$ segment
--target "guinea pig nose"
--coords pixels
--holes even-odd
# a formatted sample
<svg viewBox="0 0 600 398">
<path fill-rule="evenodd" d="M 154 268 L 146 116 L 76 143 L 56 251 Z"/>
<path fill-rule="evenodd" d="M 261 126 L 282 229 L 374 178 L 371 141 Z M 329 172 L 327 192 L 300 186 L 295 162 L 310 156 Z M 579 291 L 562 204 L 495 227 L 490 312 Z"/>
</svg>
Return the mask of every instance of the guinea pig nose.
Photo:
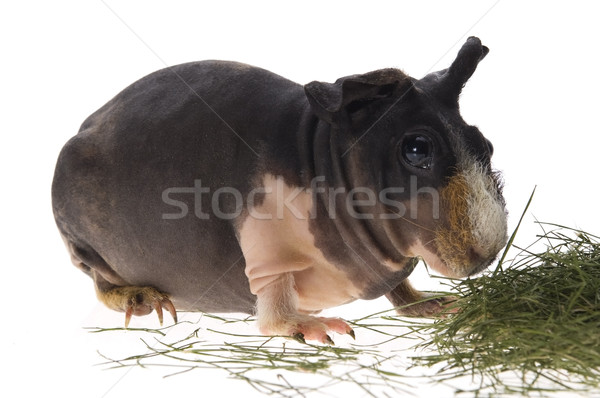
<svg viewBox="0 0 600 398">
<path fill-rule="evenodd" d="M 492 156 L 494 152 L 494 148 L 490 140 L 486 139 L 485 139 L 489 152 L 490 156 Z"/>
</svg>

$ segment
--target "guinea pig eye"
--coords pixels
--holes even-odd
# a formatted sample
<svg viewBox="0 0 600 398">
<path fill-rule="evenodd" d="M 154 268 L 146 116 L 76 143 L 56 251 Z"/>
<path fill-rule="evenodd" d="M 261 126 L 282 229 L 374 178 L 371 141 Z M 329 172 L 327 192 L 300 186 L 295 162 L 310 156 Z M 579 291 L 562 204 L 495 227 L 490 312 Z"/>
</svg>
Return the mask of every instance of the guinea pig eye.
<svg viewBox="0 0 600 398">
<path fill-rule="evenodd" d="M 417 168 L 428 169 L 431 167 L 433 159 L 433 145 L 431 140 L 427 136 L 421 135 L 410 135 L 404 139 L 400 148 L 400 154 L 406 163 Z"/>
</svg>

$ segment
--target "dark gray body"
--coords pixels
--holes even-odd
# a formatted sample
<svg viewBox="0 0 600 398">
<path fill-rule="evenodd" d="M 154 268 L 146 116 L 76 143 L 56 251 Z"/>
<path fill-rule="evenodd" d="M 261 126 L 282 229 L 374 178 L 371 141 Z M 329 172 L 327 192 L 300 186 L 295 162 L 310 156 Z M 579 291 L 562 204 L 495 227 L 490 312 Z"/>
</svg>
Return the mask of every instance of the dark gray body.
<svg viewBox="0 0 600 398">
<path fill-rule="evenodd" d="M 188 204 L 190 213 L 182 219 L 164 219 L 163 214 L 173 213 L 174 207 L 163 203 L 163 190 L 172 187 L 192 187 L 198 179 L 213 192 L 220 187 L 236 187 L 245 197 L 252 187 L 253 175 L 267 169 L 277 175 L 283 175 L 299 184 L 301 165 L 297 147 L 298 131 L 312 118 L 306 114 L 308 105 L 302 86 L 263 70 L 236 63 L 206 61 L 181 65 L 156 72 L 133 84 L 87 119 L 76 136 L 65 146 L 59 158 L 53 189 L 54 208 L 59 229 L 65 238 L 84 250 L 95 251 L 127 283 L 137 286 L 149 285 L 172 294 L 177 308 L 221 312 L 239 311 L 251 312 L 256 298 L 250 292 L 244 270 L 245 262 L 236 237 L 236 220 L 225 220 L 213 217 L 203 221 L 194 215 L 194 194 L 170 195 Z M 221 210 L 232 213 L 229 195 L 222 195 Z M 204 209 L 211 209 L 211 195 L 202 195 Z"/>
</svg>

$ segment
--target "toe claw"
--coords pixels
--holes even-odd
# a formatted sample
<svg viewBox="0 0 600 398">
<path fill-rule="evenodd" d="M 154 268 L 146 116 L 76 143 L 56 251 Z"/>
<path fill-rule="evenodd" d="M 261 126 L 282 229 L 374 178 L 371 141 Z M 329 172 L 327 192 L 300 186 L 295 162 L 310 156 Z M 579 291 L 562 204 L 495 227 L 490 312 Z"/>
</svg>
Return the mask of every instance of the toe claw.
<svg viewBox="0 0 600 398">
<path fill-rule="evenodd" d="M 178 322 L 176 309 L 175 308 L 172 302 L 167 298 L 165 298 L 161 303 L 164 308 L 168 310 L 172 317 L 175 323 L 177 323 Z"/>
<path fill-rule="evenodd" d="M 131 320 L 133 312 L 133 308 L 132 307 L 128 307 L 126 311 L 125 318 L 125 328 L 128 328 L 128 326 Z"/>
<path fill-rule="evenodd" d="M 325 338 L 323 343 L 333 346 L 336 344 L 334 342 L 329 335 L 325 335 Z"/>
<path fill-rule="evenodd" d="M 161 303 L 157 302 L 155 302 L 154 301 L 153 306 L 158 316 L 160 326 L 164 325 L 163 324 L 163 313 Z"/>
</svg>

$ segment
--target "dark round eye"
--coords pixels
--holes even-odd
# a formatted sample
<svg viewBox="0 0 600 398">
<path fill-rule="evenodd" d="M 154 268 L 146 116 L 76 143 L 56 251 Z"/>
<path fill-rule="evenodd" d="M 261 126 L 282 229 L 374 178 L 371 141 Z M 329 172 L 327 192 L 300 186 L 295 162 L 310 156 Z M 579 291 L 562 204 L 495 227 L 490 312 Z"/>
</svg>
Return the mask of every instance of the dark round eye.
<svg viewBox="0 0 600 398">
<path fill-rule="evenodd" d="M 400 149 L 402 158 L 410 165 L 418 168 L 427 169 L 431 167 L 433 159 L 433 145 L 429 137 L 422 135 L 411 135 L 406 137 L 403 141 Z"/>
</svg>

